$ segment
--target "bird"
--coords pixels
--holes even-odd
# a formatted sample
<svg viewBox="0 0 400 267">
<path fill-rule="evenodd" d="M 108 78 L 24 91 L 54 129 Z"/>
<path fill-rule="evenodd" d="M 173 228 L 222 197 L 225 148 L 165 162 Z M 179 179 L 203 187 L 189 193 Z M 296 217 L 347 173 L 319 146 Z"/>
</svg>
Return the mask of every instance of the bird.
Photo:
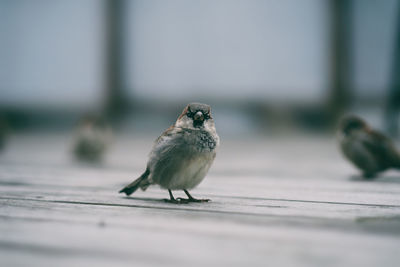
<svg viewBox="0 0 400 267">
<path fill-rule="evenodd" d="M 2 151 L 6 146 L 7 141 L 9 133 L 9 126 L 8 124 L 5 116 L 2 116 L 4 115 L 0 113 L 0 151 Z"/>
<path fill-rule="evenodd" d="M 180 204 L 192 202 L 207 202 L 211 200 L 207 199 L 196 199 L 188 191 L 200 184 L 208 172 L 216 156 L 216 151 L 219 145 L 220 140 L 216 130 L 214 120 L 211 113 L 211 108 L 209 105 L 200 103 L 190 103 L 185 107 L 175 123 L 162 133 L 155 141 L 149 156 L 147 166 L 143 174 L 138 178 L 119 191 L 119 193 L 124 193 L 128 196 L 132 194 L 139 188 L 145 191 L 149 186 L 154 184 L 158 185 L 162 188 L 168 190 L 170 199 L 163 199 L 170 203 Z M 175 190 L 183 190 L 188 198 L 175 198 L 171 192 Z"/>
<path fill-rule="evenodd" d="M 73 152 L 77 160 L 88 162 L 95 163 L 101 161 L 106 151 L 110 145 L 111 139 L 111 129 L 105 119 L 100 116 L 89 114 L 84 116 L 79 124 L 74 142 Z"/>
<path fill-rule="evenodd" d="M 379 173 L 392 168 L 400 169 L 400 154 L 395 145 L 390 139 L 380 132 L 372 128 L 360 117 L 353 115 L 345 115 L 340 121 L 338 130 L 340 146 L 341 150 L 345 157 L 359 169 L 360 169 L 364 178 L 373 178 Z"/>
</svg>

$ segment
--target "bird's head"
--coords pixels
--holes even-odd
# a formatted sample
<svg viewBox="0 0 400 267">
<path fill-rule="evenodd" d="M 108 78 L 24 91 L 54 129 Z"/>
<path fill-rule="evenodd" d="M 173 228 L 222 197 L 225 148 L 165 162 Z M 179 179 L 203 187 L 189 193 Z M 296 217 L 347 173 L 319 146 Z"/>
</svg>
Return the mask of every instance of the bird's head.
<svg viewBox="0 0 400 267">
<path fill-rule="evenodd" d="M 176 126 L 178 127 L 192 129 L 198 129 L 214 127 L 214 123 L 213 119 L 211 115 L 211 108 L 209 105 L 200 103 L 191 103 L 186 106 L 176 122 Z"/>
<path fill-rule="evenodd" d="M 340 120 L 339 126 L 339 130 L 343 135 L 347 136 L 356 131 L 366 130 L 369 128 L 366 122 L 359 117 L 358 117 L 354 115 L 347 115 Z"/>
</svg>

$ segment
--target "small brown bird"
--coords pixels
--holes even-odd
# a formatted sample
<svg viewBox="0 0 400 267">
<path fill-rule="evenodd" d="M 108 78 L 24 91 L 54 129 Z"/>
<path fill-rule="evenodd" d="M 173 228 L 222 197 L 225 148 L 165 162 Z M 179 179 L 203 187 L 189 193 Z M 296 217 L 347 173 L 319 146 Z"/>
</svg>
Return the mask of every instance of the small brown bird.
<svg viewBox="0 0 400 267">
<path fill-rule="evenodd" d="M 0 151 L 4 149 L 6 145 L 9 133 L 9 129 L 7 121 L 5 117 L 1 113 L 0 116 Z"/>
<path fill-rule="evenodd" d="M 128 195 L 132 194 L 139 188 L 145 191 L 149 185 L 157 184 L 169 191 L 170 199 L 166 202 L 177 203 L 202 202 L 210 201 L 207 199 L 194 199 L 187 190 L 195 188 L 203 180 L 212 164 L 216 155 L 216 149 L 219 144 L 219 138 L 216 132 L 214 121 L 211 115 L 211 109 L 209 105 L 197 103 L 192 103 L 186 106 L 174 125 L 170 127 L 156 140 L 149 157 L 146 170 L 141 176 L 118 192 Z M 181 198 L 175 199 L 171 190 L 183 190 L 188 198 L 186 199 Z"/>
<path fill-rule="evenodd" d="M 359 117 L 352 115 L 343 117 L 339 125 L 339 136 L 340 146 L 344 156 L 354 164 L 358 168 L 362 171 L 364 177 L 368 178 L 372 178 L 378 173 L 386 170 L 392 168 L 400 169 L 400 155 L 392 141 L 381 133 L 373 129 Z"/>
<path fill-rule="evenodd" d="M 88 162 L 96 163 L 101 161 L 104 155 L 110 144 L 112 134 L 111 129 L 108 125 L 106 121 L 102 117 L 93 115 L 86 115 L 81 121 L 79 126 L 77 130 L 76 136 L 74 142 L 74 154 L 77 160 Z"/>
</svg>

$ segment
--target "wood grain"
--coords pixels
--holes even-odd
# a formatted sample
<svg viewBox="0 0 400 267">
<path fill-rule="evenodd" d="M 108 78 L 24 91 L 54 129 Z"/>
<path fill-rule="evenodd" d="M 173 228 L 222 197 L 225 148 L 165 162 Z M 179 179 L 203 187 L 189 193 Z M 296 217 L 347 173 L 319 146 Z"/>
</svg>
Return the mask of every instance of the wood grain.
<svg viewBox="0 0 400 267">
<path fill-rule="evenodd" d="M 356 170 L 342 159 L 332 138 L 284 137 L 276 138 L 256 137 L 251 140 L 224 138 L 214 166 L 205 180 L 192 194 L 197 197 L 211 198 L 213 202 L 176 205 L 161 200 L 168 197 L 168 193 L 154 186 L 129 198 L 117 193 L 119 189 L 142 172 L 152 140 L 146 137 L 119 136 L 104 163 L 99 165 L 87 165 L 76 162 L 69 156 L 69 136 L 40 135 L 36 136 L 17 136 L 0 156 L 0 266 L 81 266 L 85 264 L 101 266 L 269 266 L 397 266 L 400 259 L 400 173 L 392 171 L 375 180 L 366 181 L 358 178 Z M 184 196 L 180 191 L 176 196 Z"/>
</svg>

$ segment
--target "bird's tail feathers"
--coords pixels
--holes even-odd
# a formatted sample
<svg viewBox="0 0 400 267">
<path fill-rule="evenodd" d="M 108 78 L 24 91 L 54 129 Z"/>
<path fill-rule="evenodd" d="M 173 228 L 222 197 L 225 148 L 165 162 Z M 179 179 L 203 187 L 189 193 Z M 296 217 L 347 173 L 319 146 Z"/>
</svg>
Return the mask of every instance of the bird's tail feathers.
<svg viewBox="0 0 400 267">
<path fill-rule="evenodd" d="M 124 193 L 129 196 L 130 195 L 135 192 L 138 188 L 142 189 L 144 191 L 149 187 L 151 183 L 150 183 L 148 179 L 147 179 L 150 172 L 147 168 L 146 171 L 138 178 L 131 183 L 129 184 L 119 191 L 119 193 Z"/>
</svg>

